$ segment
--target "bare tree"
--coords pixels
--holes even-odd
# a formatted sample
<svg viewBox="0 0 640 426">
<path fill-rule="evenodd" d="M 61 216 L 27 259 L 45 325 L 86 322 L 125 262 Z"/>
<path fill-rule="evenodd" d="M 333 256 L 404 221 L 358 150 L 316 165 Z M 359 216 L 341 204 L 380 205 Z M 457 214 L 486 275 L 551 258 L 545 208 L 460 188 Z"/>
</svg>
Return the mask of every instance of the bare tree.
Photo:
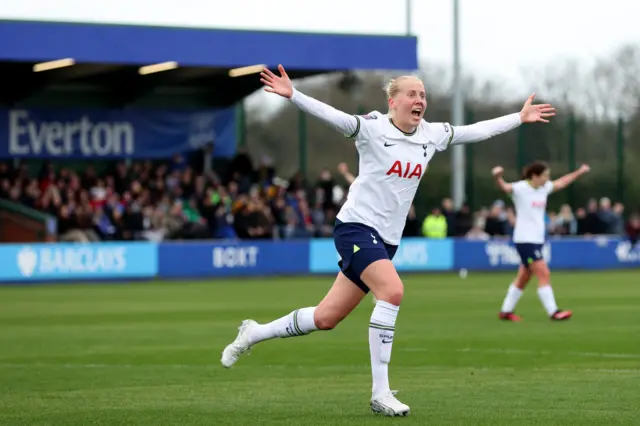
<svg viewBox="0 0 640 426">
<path fill-rule="evenodd" d="M 590 120 L 599 121 L 607 121 L 616 120 L 620 117 L 629 118 L 638 107 L 640 96 L 640 46 L 633 44 L 620 47 L 608 55 L 598 58 L 590 65 L 573 58 L 568 58 L 556 60 L 538 69 L 528 69 L 522 74 L 534 90 L 545 94 L 546 98 L 553 101 L 558 107 L 575 109 L 576 114 Z"/>
<path fill-rule="evenodd" d="M 594 69 L 594 79 L 597 83 L 601 94 L 601 102 L 609 107 L 606 111 L 607 118 L 614 119 L 621 117 L 629 118 L 639 106 L 640 90 L 640 47 L 636 45 L 625 45 L 613 52 L 610 56 L 600 59 Z"/>
</svg>

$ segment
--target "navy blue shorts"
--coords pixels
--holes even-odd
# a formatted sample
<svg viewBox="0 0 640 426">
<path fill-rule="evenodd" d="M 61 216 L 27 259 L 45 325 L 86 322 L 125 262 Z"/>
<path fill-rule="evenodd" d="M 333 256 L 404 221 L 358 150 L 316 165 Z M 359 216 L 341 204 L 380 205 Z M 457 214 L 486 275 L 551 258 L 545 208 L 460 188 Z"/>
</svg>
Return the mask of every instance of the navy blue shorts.
<svg viewBox="0 0 640 426">
<path fill-rule="evenodd" d="M 535 262 L 543 259 L 543 244 L 525 243 L 516 243 L 515 246 L 518 253 L 521 259 L 522 264 L 526 267 Z"/>
<path fill-rule="evenodd" d="M 367 294 L 370 290 L 360 277 L 363 271 L 371 264 L 376 261 L 383 259 L 392 260 L 397 250 L 398 246 L 387 244 L 383 242 L 376 230 L 368 226 L 358 223 L 346 223 L 336 220 L 334 228 L 334 242 L 341 259 L 338 264 L 343 274 L 353 282 Z"/>
</svg>

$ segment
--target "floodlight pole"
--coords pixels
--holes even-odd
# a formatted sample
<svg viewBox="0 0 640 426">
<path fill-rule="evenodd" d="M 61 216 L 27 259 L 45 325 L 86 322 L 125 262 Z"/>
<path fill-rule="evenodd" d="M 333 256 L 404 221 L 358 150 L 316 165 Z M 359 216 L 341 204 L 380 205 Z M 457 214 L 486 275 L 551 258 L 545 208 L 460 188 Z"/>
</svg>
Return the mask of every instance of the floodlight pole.
<svg viewBox="0 0 640 426">
<path fill-rule="evenodd" d="M 459 19 L 459 0 L 453 0 L 453 86 L 452 109 L 452 125 L 457 126 L 464 125 L 464 98 L 461 77 L 460 50 Z M 457 210 L 462 206 L 465 201 L 465 149 L 464 145 L 455 145 L 451 147 L 452 151 L 451 158 L 451 171 L 452 175 L 451 188 L 451 192 L 454 206 Z"/>
<path fill-rule="evenodd" d="M 406 13 L 405 17 L 406 31 L 406 36 L 411 36 L 412 32 L 412 25 L 411 21 L 412 9 L 412 0 L 406 0 Z"/>
</svg>

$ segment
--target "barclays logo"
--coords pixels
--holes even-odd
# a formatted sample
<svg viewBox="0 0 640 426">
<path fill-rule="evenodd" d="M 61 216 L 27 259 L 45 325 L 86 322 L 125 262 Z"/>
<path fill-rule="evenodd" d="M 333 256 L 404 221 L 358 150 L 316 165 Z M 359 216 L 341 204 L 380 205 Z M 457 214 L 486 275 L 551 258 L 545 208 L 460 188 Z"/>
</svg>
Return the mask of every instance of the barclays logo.
<svg viewBox="0 0 640 426">
<path fill-rule="evenodd" d="M 27 245 L 19 250 L 16 257 L 17 267 L 22 277 L 31 277 L 37 274 L 65 274 L 107 272 L 120 272 L 125 270 L 127 265 L 124 247 L 100 248 L 81 246 L 61 248 L 53 246 L 39 249 L 37 251 Z"/>
<path fill-rule="evenodd" d="M 17 253 L 17 265 L 21 275 L 25 277 L 31 277 L 35 271 L 38 261 L 38 255 L 34 250 L 29 247 L 25 247 Z"/>
</svg>

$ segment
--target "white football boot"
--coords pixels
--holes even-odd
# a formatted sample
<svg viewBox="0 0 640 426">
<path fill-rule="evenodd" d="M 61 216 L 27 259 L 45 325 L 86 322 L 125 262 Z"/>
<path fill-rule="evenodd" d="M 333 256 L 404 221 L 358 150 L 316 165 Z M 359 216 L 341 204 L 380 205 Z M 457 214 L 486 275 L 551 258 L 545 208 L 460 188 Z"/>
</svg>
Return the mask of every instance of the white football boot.
<svg viewBox="0 0 640 426">
<path fill-rule="evenodd" d="M 239 332 L 235 340 L 230 344 L 226 346 L 222 353 L 221 362 L 225 368 L 229 368 L 235 364 L 240 356 L 241 355 L 248 352 L 251 348 L 250 341 L 249 342 L 250 329 L 258 323 L 252 320 L 244 320 L 238 328 Z"/>
<path fill-rule="evenodd" d="M 392 417 L 399 417 L 408 416 L 410 411 L 410 407 L 402 403 L 394 396 L 398 391 L 391 391 L 387 393 L 373 398 L 370 405 L 373 412 Z"/>
</svg>

